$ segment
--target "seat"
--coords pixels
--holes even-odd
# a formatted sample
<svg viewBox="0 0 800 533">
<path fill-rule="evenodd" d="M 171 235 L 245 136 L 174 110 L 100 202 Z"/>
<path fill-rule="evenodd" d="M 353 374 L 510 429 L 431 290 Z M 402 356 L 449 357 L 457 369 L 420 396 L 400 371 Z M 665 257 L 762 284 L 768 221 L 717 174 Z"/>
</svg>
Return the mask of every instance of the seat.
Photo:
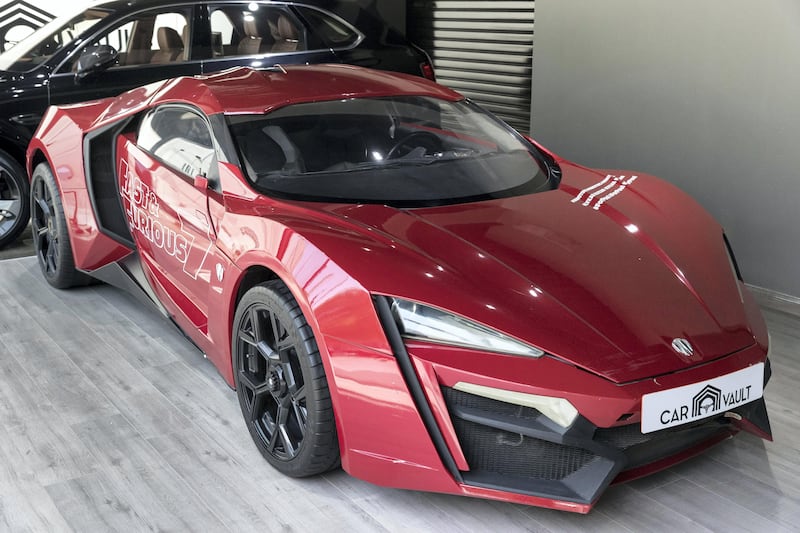
<svg viewBox="0 0 800 533">
<path fill-rule="evenodd" d="M 279 53 L 292 52 L 298 50 L 299 46 L 299 38 L 297 29 L 293 23 L 284 15 L 280 15 L 275 25 L 271 27 L 275 41 L 270 50 L 275 53 Z"/>
<path fill-rule="evenodd" d="M 259 33 L 255 17 L 249 16 L 244 19 L 243 24 L 244 37 L 239 42 L 237 46 L 237 53 L 240 55 L 251 55 L 258 54 L 261 50 L 262 38 Z"/>
<path fill-rule="evenodd" d="M 305 167 L 297 147 L 279 126 L 270 125 L 259 129 L 253 129 L 237 135 L 237 141 L 240 145 L 246 169 L 251 176 L 264 176 L 279 172 L 283 175 L 291 175 L 305 172 Z"/>
<path fill-rule="evenodd" d="M 157 31 L 157 40 L 159 48 L 154 54 L 149 62 L 152 64 L 163 64 L 178 61 L 183 52 L 184 48 L 183 41 L 179 33 L 174 29 L 167 27 L 160 27 Z"/>
<path fill-rule="evenodd" d="M 182 29 L 181 34 L 182 43 L 184 48 L 183 53 L 181 59 L 183 61 L 189 61 L 189 54 L 191 47 L 191 41 L 190 28 L 188 24 L 185 24 Z"/>
<path fill-rule="evenodd" d="M 273 140 L 268 138 L 259 129 L 254 129 L 238 137 L 237 140 L 241 148 L 244 162 L 250 176 L 255 179 L 259 176 L 263 176 L 278 171 L 282 170 L 286 162 L 285 154 L 278 144 Z"/>
<path fill-rule="evenodd" d="M 133 34 L 131 35 L 124 63 L 126 65 L 139 65 L 149 63 L 152 56 L 152 52 L 150 42 L 151 37 L 147 31 L 143 27 L 141 22 L 137 23 Z"/>
</svg>

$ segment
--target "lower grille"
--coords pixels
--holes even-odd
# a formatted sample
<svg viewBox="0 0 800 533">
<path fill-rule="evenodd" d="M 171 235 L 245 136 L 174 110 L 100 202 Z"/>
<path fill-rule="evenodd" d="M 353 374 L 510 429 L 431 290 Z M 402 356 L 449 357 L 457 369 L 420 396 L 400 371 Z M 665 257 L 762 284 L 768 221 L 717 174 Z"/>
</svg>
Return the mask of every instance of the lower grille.
<svg viewBox="0 0 800 533">
<path fill-rule="evenodd" d="M 467 461 L 471 469 L 499 474 L 538 480 L 561 480 L 580 469 L 597 456 L 592 453 L 577 447 L 566 446 L 494 428 L 484 425 L 456 418 L 454 422 L 456 431 L 464 449 Z"/>
<path fill-rule="evenodd" d="M 578 502 L 591 502 L 624 469 L 634 469 L 673 455 L 730 430 L 728 421 L 721 416 L 694 424 L 645 434 L 641 433 L 638 423 L 610 428 L 597 428 L 584 418 L 580 416 L 570 428 L 562 428 L 535 409 L 481 397 L 446 387 L 441 388 L 460 445 L 470 469 L 462 474 L 464 481 L 470 484 Z"/>
<path fill-rule="evenodd" d="M 625 449 L 638 445 L 646 443 L 653 439 L 656 434 L 652 433 L 642 434 L 638 424 L 631 424 L 629 425 L 610 428 L 600 428 L 595 431 L 595 440 L 616 448 Z"/>
</svg>

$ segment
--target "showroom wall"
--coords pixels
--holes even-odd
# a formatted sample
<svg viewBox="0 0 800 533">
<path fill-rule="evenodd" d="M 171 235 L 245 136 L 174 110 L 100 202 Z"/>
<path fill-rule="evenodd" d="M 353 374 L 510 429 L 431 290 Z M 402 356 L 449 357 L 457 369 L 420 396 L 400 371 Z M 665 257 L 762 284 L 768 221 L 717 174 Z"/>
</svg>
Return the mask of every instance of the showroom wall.
<svg viewBox="0 0 800 533">
<path fill-rule="evenodd" d="M 800 3 L 796 0 L 767 0 L 755 3 L 744 0 L 602 0 L 537 0 L 531 131 L 545 145 L 564 156 L 588 166 L 628 168 L 660 175 L 693 195 L 722 222 L 735 249 L 744 277 L 749 283 L 800 298 L 800 22 Z"/>
</svg>

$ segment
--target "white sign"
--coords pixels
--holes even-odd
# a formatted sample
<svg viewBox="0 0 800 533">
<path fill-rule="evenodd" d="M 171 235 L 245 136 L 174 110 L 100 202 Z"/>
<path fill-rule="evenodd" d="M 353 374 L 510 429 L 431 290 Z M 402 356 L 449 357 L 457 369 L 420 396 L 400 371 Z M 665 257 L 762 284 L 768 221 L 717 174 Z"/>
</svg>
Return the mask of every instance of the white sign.
<svg viewBox="0 0 800 533">
<path fill-rule="evenodd" d="M 702 382 L 644 395 L 642 399 L 642 409 L 641 432 L 647 433 L 687 423 L 722 413 L 760 398 L 763 394 L 764 364 L 760 363 L 738 371 Z"/>
</svg>

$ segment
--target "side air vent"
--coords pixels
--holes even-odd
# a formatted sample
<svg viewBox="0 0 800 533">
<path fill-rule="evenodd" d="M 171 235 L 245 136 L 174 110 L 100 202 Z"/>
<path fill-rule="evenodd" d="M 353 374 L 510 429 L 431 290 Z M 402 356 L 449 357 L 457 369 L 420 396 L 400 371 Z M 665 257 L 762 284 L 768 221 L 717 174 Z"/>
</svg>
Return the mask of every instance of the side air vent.
<svg viewBox="0 0 800 533">
<path fill-rule="evenodd" d="M 125 125 L 117 123 L 106 128 L 92 132 L 85 137 L 84 144 L 84 160 L 88 191 L 96 218 L 102 232 L 117 241 L 129 247 L 133 247 L 133 239 L 128 227 L 123 209 L 119 192 L 115 165 L 116 155 L 115 138 Z"/>
</svg>

